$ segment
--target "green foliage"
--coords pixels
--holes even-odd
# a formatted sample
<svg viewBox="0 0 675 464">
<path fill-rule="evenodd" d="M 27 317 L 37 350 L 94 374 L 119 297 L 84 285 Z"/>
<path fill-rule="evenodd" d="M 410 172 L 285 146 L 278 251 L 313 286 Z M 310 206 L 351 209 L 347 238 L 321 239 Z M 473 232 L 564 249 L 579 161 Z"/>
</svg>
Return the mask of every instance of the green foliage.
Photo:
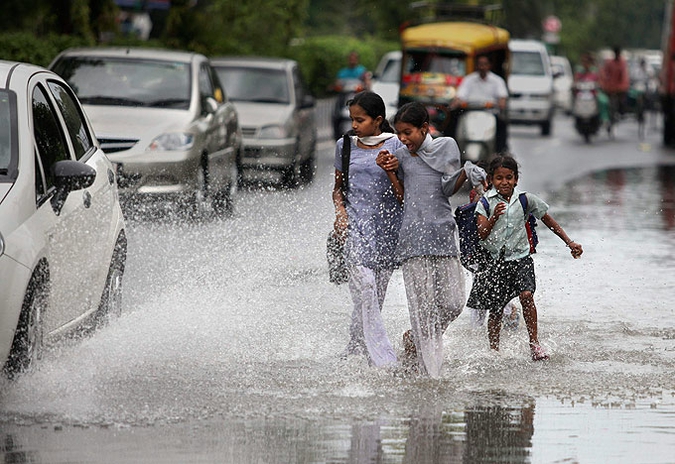
<svg viewBox="0 0 675 464">
<path fill-rule="evenodd" d="M 31 63 L 46 67 L 59 52 L 66 48 L 77 46 L 83 46 L 94 45 L 91 41 L 73 36 L 59 35 L 52 35 L 42 38 L 38 38 L 29 33 L 23 32 L 16 32 L 12 33 L 0 34 L 0 58 L 4 60 L 19 61 Z"/>
<path fill-rule="evenodd" d="M 361 63 L 369 70 L 373 71 L 383 53 L 400 48 L 398 42 L 384 41 L 373 39 L 366 39 L 360 40 L 354 37 L 336 36 L 321 36 L 308 38 L 290 47 L 284 56 L 297 60 L 303 72 L 303 76 L 308 83 L 313 94 L 319 97 L 327 95 L 330 87 L 334 82 L 338 70 L 347 64 L 347 55 L 353 50 L 359 53 Z"/>
</svg>

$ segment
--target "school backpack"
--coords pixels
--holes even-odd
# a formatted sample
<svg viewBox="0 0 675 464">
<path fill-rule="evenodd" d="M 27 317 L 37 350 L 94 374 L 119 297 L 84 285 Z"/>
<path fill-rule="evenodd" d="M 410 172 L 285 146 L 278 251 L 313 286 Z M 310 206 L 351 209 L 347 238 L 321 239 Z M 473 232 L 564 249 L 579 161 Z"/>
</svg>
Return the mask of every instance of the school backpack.
<svg viewBox="0 0 675 464">
<path fill-rule="evenodd" d="M 491 259 L 488 251 L 480 245 L 475 214 L 475 207 L 480 200 L 489 216 L 489 203 L 485 197 L 481 197 L 478 201 L 473 202 L 457 207 L 455 213 L 455 219 L 458 227 L 460 252 L 460 261 L 465 268 L 473 273 L 480 271 Z M 531 254 L 536 252 L 536 247 L 538 243 L 538 237 L 535 228 L 537 225 L 536 218 L 530 212 L 525 221 L 525 225 Z M 525 214 L 527 210 L 528 201 L 525 193 L 521 193 L 518 198 Z"/>
</svg>

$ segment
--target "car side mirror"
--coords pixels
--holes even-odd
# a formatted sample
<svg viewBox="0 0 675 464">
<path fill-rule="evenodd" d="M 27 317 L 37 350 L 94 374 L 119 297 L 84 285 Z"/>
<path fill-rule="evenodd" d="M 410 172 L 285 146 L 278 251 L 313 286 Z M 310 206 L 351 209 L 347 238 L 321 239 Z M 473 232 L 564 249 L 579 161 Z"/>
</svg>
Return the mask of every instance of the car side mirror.
<svg viewBox="0 0 675 464">
<path fill-rule="evenodd" d="M 202 109 L 204 114 L 213 114 L 217 111 L 218 107 L 218 103 L 215 98 L 208 96 L 203 98 Z"/>
<path fill-rule="evenodd" d="M 52 167 L 56 191 L 51 200 L 51 203 L 55 213 L 58 216 L 70 192 L 88 188 L 94 183 L 96 177 L 96 173 L 95 169 L 80 161 L 68 160 L 63 160 L 55 163 Z"/>
</svg>

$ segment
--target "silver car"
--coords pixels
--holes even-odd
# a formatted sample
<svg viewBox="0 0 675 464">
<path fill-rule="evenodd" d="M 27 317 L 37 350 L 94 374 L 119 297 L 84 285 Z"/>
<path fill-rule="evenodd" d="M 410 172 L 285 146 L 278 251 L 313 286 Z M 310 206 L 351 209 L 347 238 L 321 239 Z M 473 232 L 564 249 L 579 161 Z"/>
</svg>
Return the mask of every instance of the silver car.
<svg viewBox="0 0 675 464">
<path fill-rule="evenodd" d="M 316 150 L 317 132 L 314 99 L 305 86 L 296 60 L 261 57 L 224 57 L 211 60 L 230 99 L 237 106 L 244 139 L 244 153 L 239 164 L 243 177 L 256 180 L 257 176 L 273 173 L 284 184 L 291 187 L 312 181 L 316 167 Z"/>
<path fill-rule="evenodd" d="M 99 146 L 91 126 L 73 91 L 59 76 L 41 67 L 0 60 L 0 296 L 0 365 L 10 377 L 28 368 L 39 356 L 43 342 L 94 322 L 105 322 L 110 315 L 121 312 L 121 286 L 126 256 L 125 228 L 112 165 Z"/>
<path fill-rule="evenodd" d="M 116 165 L 120 191 L 125 196 L 177 196 L 187 199 L 198 215 L 213 209 L 220 214 L 230 214 L 237 182 L 237 162 L 242 146 L 242 136 L 236 109 L 226 98 L 218 77 L 205 56 L 194 53 L 154 49 L 93 47 L 66 50 L 56 57 L 49 67 L 64 78 L 75 90 L 91 120 L 103 150 Z"/>
</svg>

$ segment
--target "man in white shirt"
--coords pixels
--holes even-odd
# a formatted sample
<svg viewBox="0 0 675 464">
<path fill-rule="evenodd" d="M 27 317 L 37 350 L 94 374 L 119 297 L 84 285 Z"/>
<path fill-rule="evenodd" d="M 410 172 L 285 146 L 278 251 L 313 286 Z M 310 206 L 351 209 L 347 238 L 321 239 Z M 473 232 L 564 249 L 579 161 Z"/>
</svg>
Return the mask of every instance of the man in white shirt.
<svg viewBox="0 0 675 464">
<path fill-rule="evenodd" d="M 477 70 L 464 77 L 457 90 L 457 95 L 451 105 L 451 109 L 461 108 L 464 103 L 474 103 L 485 104 L 487 108 L 498 108 L 499 112 L 497 116 L 496 152 L 500 153 L 506 151 L 507 147 L 506 141 L 507 135 L 505 116 L 508 96 L 508 90 L 505 81 L 498 75 L 491 71 L 491 63 L 487 56 L 482 55 L 477 58 Z"/>
</svg>

